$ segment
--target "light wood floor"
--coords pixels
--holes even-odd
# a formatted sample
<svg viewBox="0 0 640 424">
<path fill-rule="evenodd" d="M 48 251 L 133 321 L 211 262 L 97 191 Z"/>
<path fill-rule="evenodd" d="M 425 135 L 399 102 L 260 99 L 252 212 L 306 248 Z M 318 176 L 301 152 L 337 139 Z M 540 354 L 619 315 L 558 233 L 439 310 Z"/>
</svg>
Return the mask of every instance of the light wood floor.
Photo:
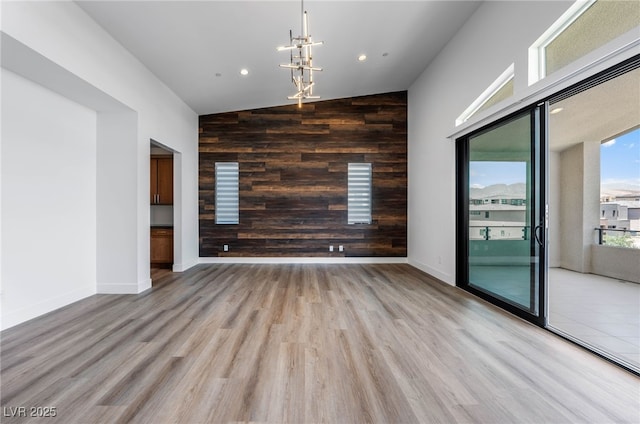
<svg viewBox="0 0 640 424">
<path fill-rule="evenodd" d="M 197 423 L 237 422 L 304 423 L 570 423 L 640 422 L 640 381 L 637 377 L 541 329 L 513 317 L 453 287 L 437 283 L 408 265 L 201 265 L 181 274 L 168 274 L 154 282 L 154 288 L 140 295 L 97 295 L 1 333 L 2 423 L 27 422 L 32 418 L 6 418 L 13 407 L 56 407 L 56 419 L 33 418 L 33 422 L 90 423 L 94 422 Z"/>
<path fill-rule="evenodd" d="M 157 285 L 160 281 L 162 279 L 168 275 L 166 274 L 171 274 L 172 272 L 173 271 L 169 268 L 165 267 L 164 268 L 160 267 L 156 267 L 152 266 L 150 269 L 150 276 L 152 280 L 152 284 L 153 286 Z"/>
</svg>

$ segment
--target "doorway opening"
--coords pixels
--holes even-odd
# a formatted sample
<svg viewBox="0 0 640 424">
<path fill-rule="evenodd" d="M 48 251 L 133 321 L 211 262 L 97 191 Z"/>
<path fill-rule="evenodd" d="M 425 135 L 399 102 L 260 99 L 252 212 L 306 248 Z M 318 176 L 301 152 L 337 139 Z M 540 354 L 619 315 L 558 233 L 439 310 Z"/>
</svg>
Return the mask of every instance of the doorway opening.
<svg viewBox="0 0 640 424">
<path fill-rule="evenodd" d="M 151 139 L 150 148 L 150 272 L 153 287 L 163 278 L 171 272 L 174 261 L 174 162 L 173 151 Z"/>
<path fill-rule="evenodd" d="M 637 60 L 625 66 L 619 67 L 549 100 L 549 206 L 550 214 L 548 293 L 548 328 L 640 374 L 640 84 L 640 64 Z"/>
</svg>

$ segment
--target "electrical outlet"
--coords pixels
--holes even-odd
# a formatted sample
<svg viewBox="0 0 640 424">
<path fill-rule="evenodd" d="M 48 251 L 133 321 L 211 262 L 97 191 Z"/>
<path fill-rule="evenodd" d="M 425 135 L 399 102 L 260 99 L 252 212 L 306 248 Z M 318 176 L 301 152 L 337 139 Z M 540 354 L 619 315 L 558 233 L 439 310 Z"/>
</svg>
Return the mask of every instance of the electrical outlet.
<svg viewBox="0 0 640 424">
<path fill-rule="evenodd" d="M 332 252 L 334 251 L 334 249 L 333 245 L 330 245 L 329 247 L 329 251 Z"/>
<path fill-rule="evenodd" d="M 224 252 L 228 252 L 229 250 L 229 246 L 228 244 L 224 244 L 223 246 L 223 250 Z"/>
<path fill-rule="evenodd" d="M 344 247 L 343 245 L 339 245 L 339 252 L 343 252 L 344 251 Z"/>
</svg>

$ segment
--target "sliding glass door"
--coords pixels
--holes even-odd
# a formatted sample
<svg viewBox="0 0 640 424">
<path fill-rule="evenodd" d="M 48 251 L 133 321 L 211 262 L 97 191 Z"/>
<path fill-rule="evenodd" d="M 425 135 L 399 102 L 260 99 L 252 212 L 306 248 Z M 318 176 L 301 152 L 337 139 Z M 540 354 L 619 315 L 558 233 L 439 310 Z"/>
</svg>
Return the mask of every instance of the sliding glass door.
<svg viewBox="0 0 640 424">
<path fill-rule="evenodd" d="M 457 285 L 511 312 L 548 329 L 609 359 L 636 373 L 640 371 L 640 342 L 637 336 L 640 325 L 640 278 L 637 271 L 640 255 L 640 117 L 640 56 L 635 56 L 549 97 L 529 107 L 456 140 L 457 190 Z"/>
<path fill-rule="evenodd" d="M 549 99 L 548 139 L 550 220 L 547 287 L 548 293 L 547 328 L 614 361 L 640 375 L 640 89 L 640 57 L 636 57 L 575 86 Z"/>
<path fill-rule="evenodd" d="M 537 107 L 517 114 L 469 135 L 457 142 L 458 166 L 458 285 L 527 319 L 544 325 L 544 242 L 546 235 L 544 215 L 544 160 L 540 134 L 542 130 L 541 109 Z"/>
</svg>

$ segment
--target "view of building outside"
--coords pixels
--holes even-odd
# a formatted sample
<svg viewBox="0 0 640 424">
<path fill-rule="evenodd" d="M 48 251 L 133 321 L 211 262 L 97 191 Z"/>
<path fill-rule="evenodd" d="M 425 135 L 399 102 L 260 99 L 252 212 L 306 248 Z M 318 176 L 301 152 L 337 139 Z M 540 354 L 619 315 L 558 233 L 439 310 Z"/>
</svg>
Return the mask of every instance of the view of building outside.
<svg viewBox="0 0 640 424">
<path fill-rule="evenodd" d="M 525 223 L 526 203 L 526 184 L 523 180 L 525 175 L 526 162 L 516 162 L 470 161 L 470 210 L 469 223 L 471 240 L 506 240 L 527 239 Z M 603 244 L 622 247 L 640 248 L 640 127 L 621 136 L 603 143 L 601 149 L 600 227 L 603 231 Z"/>
<path fill-rule="evenodd" d="M 525 240 L 529 238 L 527 233 L 526 220 L 526 170 L 526 163 L 517 161 L 470 161 L 470 175 L 469 236 L 470 240 Z"/>
<path fill-rule="evenodd" d="M 632 131 L 602 144 L 601 149 L 600 226 L 602 230 L 602 242 L 607 245 L 640 249 L 640 127 Z"/>
</svg>

